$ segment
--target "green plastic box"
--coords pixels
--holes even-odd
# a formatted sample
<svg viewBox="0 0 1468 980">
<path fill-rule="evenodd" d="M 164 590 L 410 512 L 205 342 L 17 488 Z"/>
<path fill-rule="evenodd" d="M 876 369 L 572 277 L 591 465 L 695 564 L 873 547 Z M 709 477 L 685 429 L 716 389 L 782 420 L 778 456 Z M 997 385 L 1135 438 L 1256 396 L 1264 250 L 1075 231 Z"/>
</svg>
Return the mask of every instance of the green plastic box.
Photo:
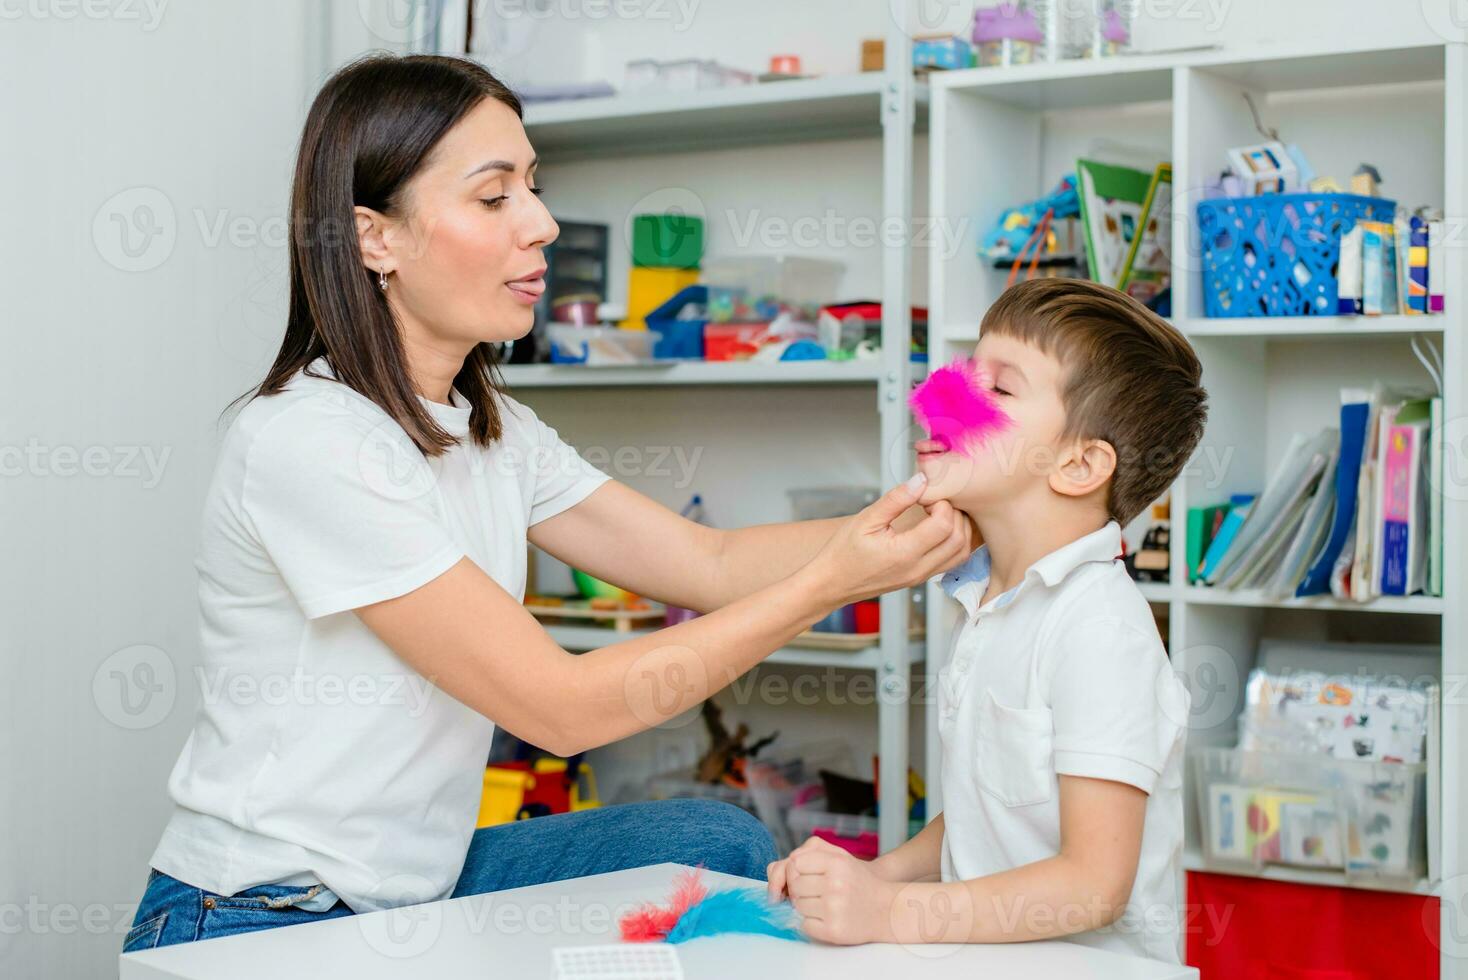
<svg viewBox="0 0 1468 980">
<path fill-rule="evenodd" d="M 703 254 L 704 226 L 702 218 L 683 214 L 642 214 L 633 217 L 632 260 L 635 266 L 689 269 L 698 267 Z"/>
</svg>

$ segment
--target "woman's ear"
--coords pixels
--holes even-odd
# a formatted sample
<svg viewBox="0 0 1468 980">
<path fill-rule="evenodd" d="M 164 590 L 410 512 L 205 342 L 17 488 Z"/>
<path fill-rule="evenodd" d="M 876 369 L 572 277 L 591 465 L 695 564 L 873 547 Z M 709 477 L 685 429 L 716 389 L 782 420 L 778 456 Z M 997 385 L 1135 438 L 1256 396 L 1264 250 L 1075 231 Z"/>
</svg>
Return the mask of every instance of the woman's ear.
<svg viewBox="0 0 1468 980">
<path fill-rule="evenodd" d="M 1115 448 L 1108 441 L 1096 439 L 1076 440 L 1063 452 L 1049 478 L 1050 487 L 1056 492 L 1067 496 L 1082 497 L 1104 487 L 1116 471 L 1117 455 Z"/>
<path fill-rule="evenodd" d="M 378 211 L 357 205 L 354 209 L 354 217 L 360 250 L 365 266 L 375 273 L 389 274 L 395 271 L 395 261 L 386 240 L 387 230 L 387 219 Z"/>
</svg>

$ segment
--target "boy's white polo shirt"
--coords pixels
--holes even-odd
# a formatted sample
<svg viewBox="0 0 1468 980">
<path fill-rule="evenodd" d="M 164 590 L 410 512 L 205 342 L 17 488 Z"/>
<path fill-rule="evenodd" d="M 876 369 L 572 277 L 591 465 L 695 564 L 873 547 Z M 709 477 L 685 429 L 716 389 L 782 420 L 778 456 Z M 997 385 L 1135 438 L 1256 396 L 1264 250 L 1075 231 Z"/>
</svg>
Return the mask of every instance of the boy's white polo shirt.
<svg viewBox="0 0 1468 980">
<path fill-rule="evenodd" d="M 986 546 L 942 579 L 943 589 L 961 604 L 967 616 L 939 678 L 938 702 L 945 832 L 942 849 L 942 880 L 970 880 L 1055 856 L 1060 848 L 1059 774 L 1122 781 L 1148 793 L 1140 861 L 1127 909 L 1113 926 L 1071 936 L 1071 941 L 1167 961 L 1180 962 L 1183 747 L 1190 695 L 1171 668 L 1147 602 L 1123 569 L 1120 527 L 1114 521 L 1033 563 L 1018 586 L 980 606 L 991 574 Z"/>
</svg>

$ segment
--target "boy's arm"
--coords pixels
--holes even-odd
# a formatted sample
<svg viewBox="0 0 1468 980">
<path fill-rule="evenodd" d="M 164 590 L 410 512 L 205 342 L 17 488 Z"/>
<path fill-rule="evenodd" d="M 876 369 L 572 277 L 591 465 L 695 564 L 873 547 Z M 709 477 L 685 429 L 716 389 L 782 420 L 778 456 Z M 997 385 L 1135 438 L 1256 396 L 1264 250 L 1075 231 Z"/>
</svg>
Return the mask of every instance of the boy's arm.
<svg viewBox="0 0 1468 980">
<path fill-rule="evenodd" d="M 915 836 L 872 862 L 872 870 L 880 877 L 888 881 L 908 883 L 938 880 L 941 872 L 941 858 L 945 821 L 941 812 Z"/>
<path fill-rule="evenodd" d="M 1061 848 L 1057 856 L 982 878 L 950 883 L 892 882 L 879 877 L 873 867 L 822 841 L 809 842 L 788 859 L 785 886 L 809 936 L 841 945 L 875 941 L 904 943 L 1007 942 L 1054 938 L 1102 927 L 1119 918 L 1130 896 L 1140 852 L 1147 794 L 1134 786 L 1107 780 L 1060 776 Z"/>
</svg>

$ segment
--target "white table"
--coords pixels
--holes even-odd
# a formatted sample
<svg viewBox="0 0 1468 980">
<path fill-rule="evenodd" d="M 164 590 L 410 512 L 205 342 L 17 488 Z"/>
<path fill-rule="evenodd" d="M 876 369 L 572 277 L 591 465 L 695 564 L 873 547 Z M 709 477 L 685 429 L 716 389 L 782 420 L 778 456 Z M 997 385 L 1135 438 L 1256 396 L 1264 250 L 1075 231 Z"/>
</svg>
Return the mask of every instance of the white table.
<svg viewBox="0 0 1468 980">
<path fill-rule="evenodd" d="M 120 956 L 120 980 L 290 980 L 384 980 L 388 978 L 551 978 L 554 947 L 616 944 L 618 917 L 633 904 L 665 900 L 681 865 L 662 865 L 428 904 L 149 950 Z M 745 980 L 840 977 L 844 980 L 888 980 L 920 977 L 997 980 L 1060 977 L 1082 980 L 1197 980 L 1197 970 L 1056 941 L 998 945 L 967 945 L 835 947 L 743 935 L 703 938 L 676 946 L 686 978 Z M 706 872 L 709 885 L 750 885 L 745 879 Z"/>
</svg>

